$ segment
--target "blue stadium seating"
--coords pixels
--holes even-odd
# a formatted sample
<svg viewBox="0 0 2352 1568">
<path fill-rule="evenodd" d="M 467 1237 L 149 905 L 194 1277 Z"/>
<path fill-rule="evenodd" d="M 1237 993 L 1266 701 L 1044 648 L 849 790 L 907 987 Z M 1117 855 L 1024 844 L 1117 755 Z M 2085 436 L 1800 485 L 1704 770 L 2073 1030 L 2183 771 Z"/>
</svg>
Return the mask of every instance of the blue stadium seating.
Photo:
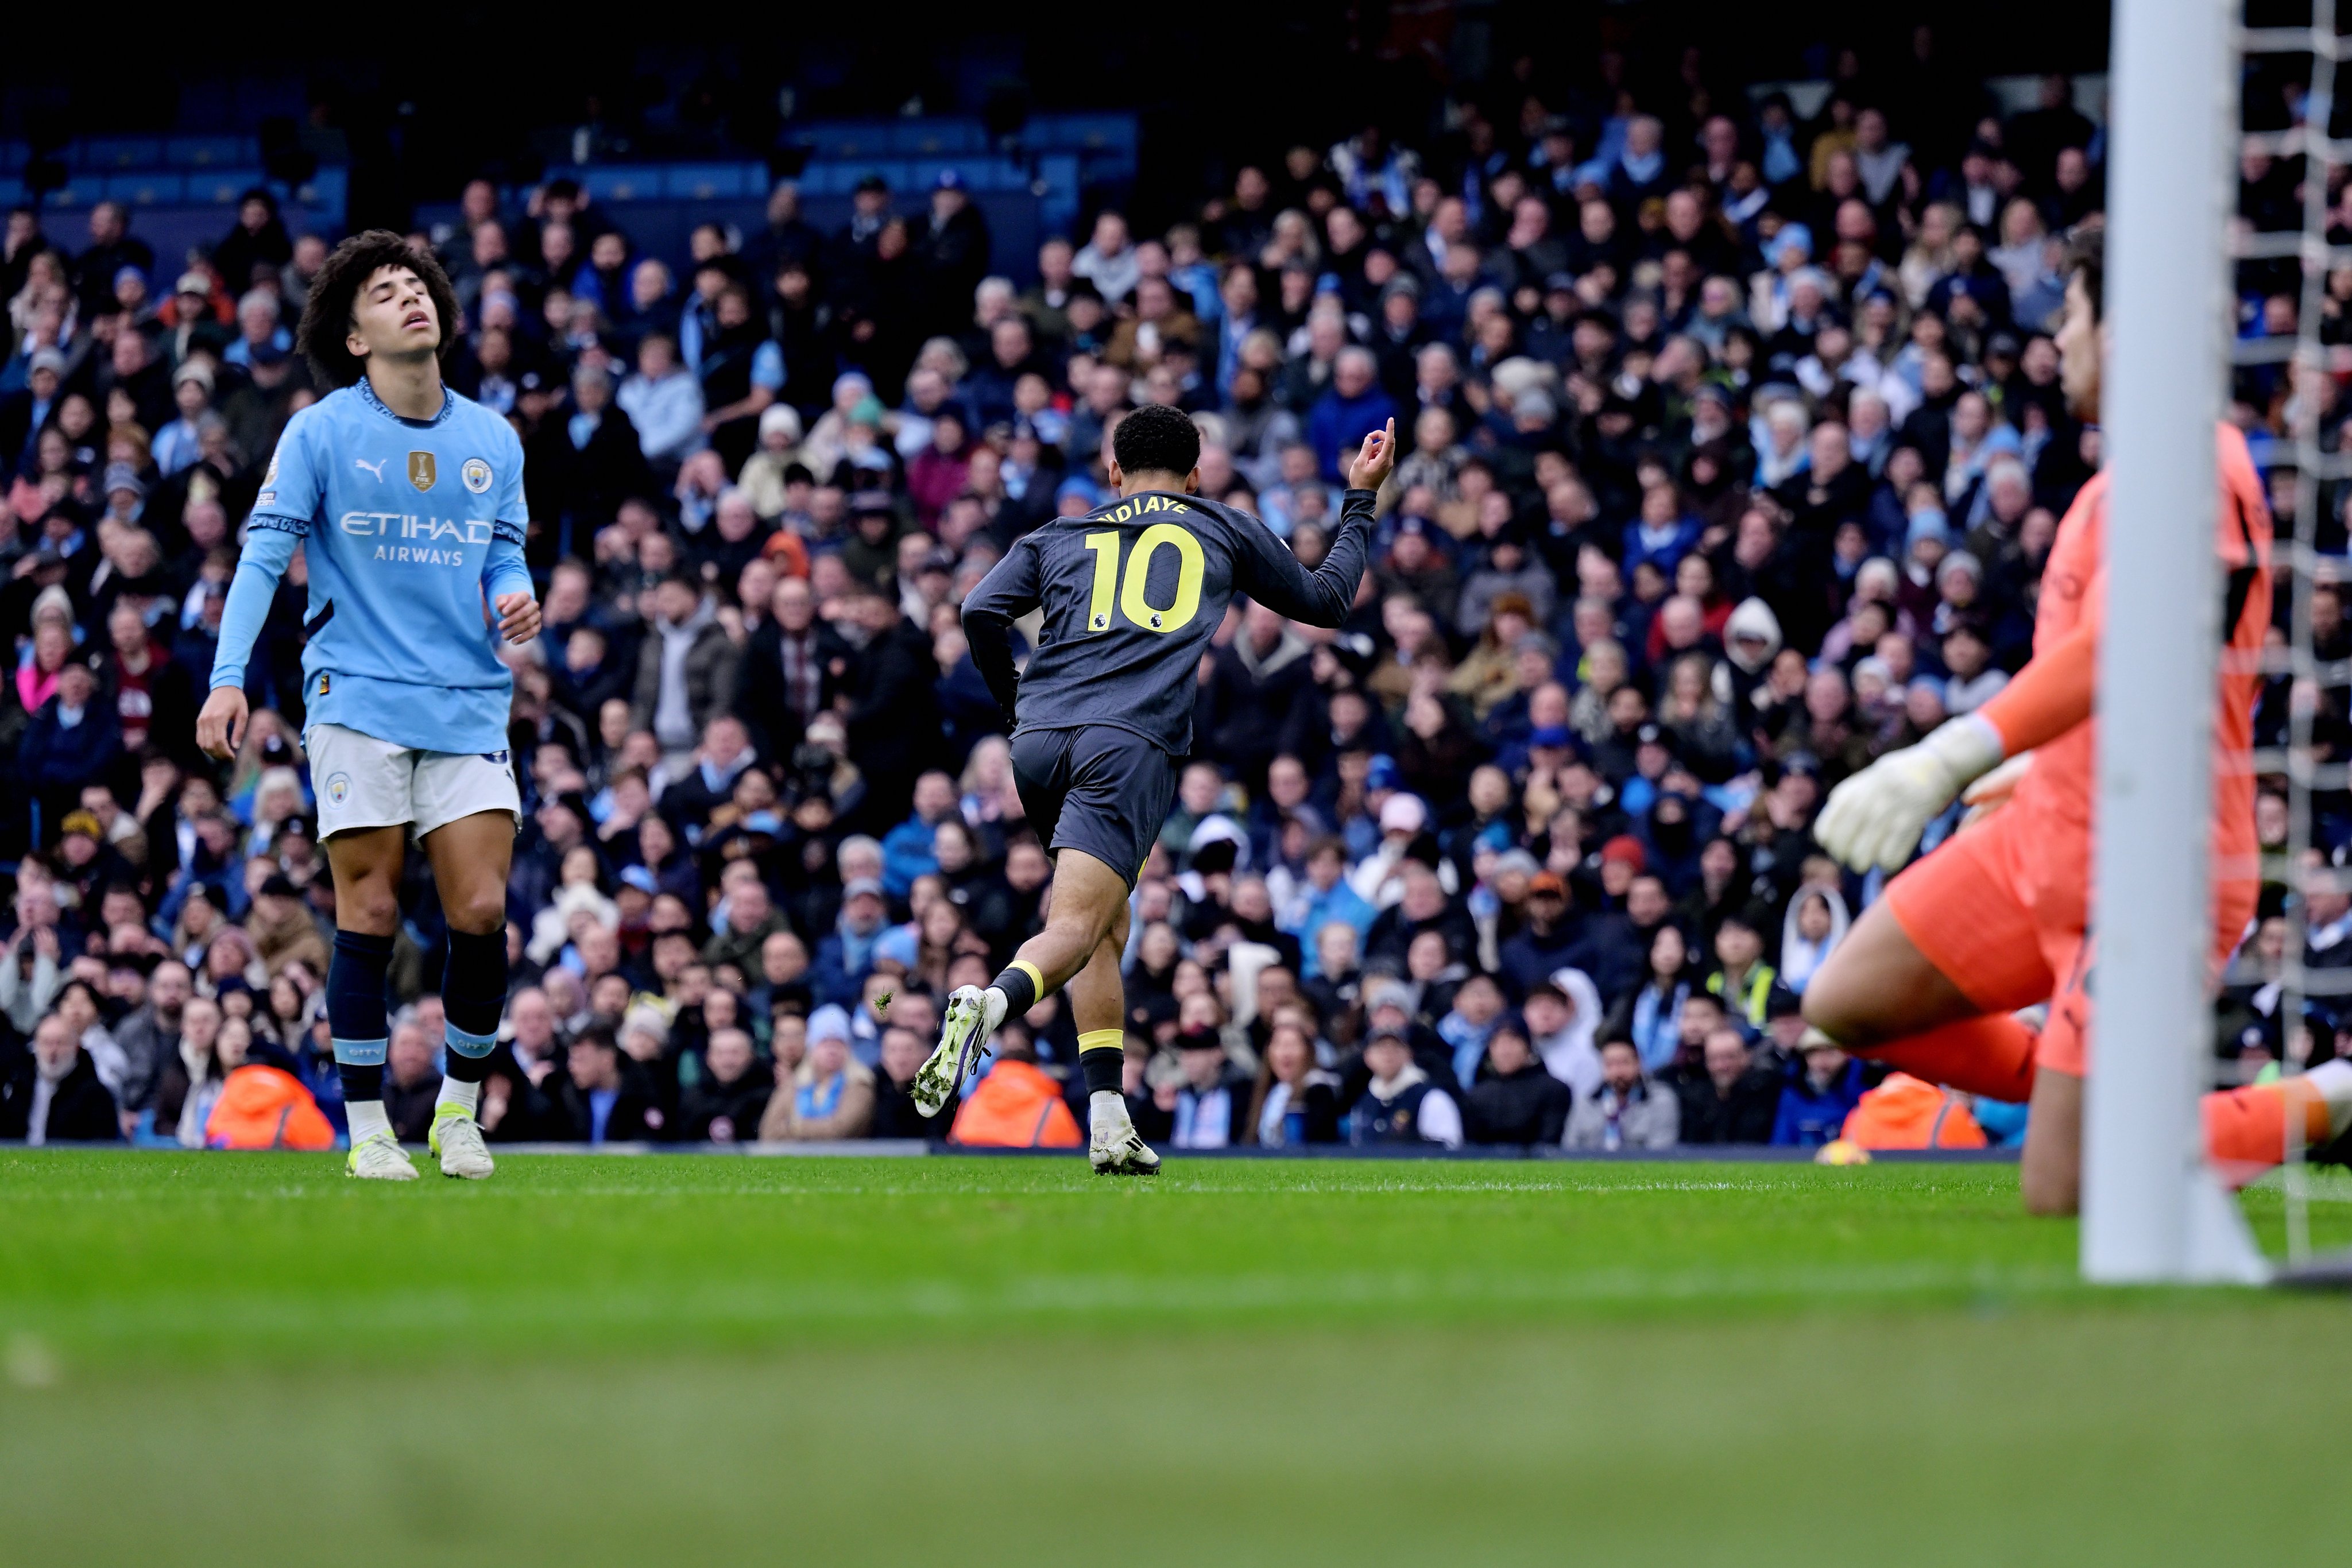
<svg viewBox="0 0 2352 1568">
<path fill-rule="evenodd" d="M 663 193 L 670 198 L 704 201 L 738 199 L 747 196 L 764 197 L 766 191 L 765 171 L 762 165 L 737 163 L 687 163 L 667 166 L 663 177 Z"/>
<path fill-rule="evenodd" d="M 177 204 L 186 200 L 187 178 L 177 172 L 150 170 L 142 172 L 113 174 L 105 178 L 104 190 L 107 199 L 122 202 L 133 207 Z"/>
<path fill-rule="evenodd" d="M 1138 126 L 1129 113 L 1036 114 L 1000 149 L 979 119 L 961 116 L 813 122 L 790 129 L 784 141 L 812 155 L 798 181 L 811 199 L 846 198 L 866 177 L 878 175 L 903 196 L 928 190 L 944 170 L 955 170 L 976 195 L 1036 195 L 1038 221 L 1044 232 L 1066 231 L 1076 223 L 1085 192 L 1133 179 Z M 80 211 L 110 198 L 153 214 L 174 210 L 202 227 L 205 209 L 232 206 L 247 189 L 266 183 L 257 138 L 241 134 L 88 137 L 58 151 L 68 183 L 42 198 L 44 206 L 60 212 Z M 761 162 L 701 162 L 548 169 L 578 179 L 594 201 L 610 204 L 760 201 L 772 182 Z M 270 184 L 287 202 L 332 226 L 346 211 L 349 174 L 342 167 L 322 167 L 296 189 Z M 0 202 L 26 199 L 25 172 L 33 150 L 23 141 L 0 141 Z"/>
<path fill-rule="evenodd" d="M 142 137 L 103 137 L 89 139 L 79 144 L 79 166 L 93 172 L 114 171 L 142 171 L 164 168 L 163 139 Z"/>
<path fill-rule="evenodd" d="M 48 193 L 44 200 L 45 207 L 57 210 L 78 210 L 86 209 L 105 198 L 105 177 L 94 174 L 78 173 L 70 176 L 63 186 Z"/>
<path fill-rule="evenodd" d="M 257 140 L 250 137 L 210 135 L 183 135 L 167 138 L 163 157 L 169 166 L 184 169 L 201 169 L 257 162 L 259 155 Z"/>
<path fill-rule="evenodd" d="M 185 179 L 186 201 L 198 204 L 234 205 L 247 190 L 265 183 L 264 172 L 257 166 L 190 172 Z"/>
</svg>

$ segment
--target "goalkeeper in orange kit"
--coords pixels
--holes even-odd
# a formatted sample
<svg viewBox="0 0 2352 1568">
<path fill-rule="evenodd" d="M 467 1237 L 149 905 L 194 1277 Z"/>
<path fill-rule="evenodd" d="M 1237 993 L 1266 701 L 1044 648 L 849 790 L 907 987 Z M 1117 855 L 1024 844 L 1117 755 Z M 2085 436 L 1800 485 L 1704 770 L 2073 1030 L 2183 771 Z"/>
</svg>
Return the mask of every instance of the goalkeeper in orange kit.
<svg viewBox="0 0 2352 1568">
<path fill-rule="evenodd" d="M 2095 789 L 2095 671 L 2105 591 L 2107 482 L 2102 474 L 2084 486 L 2062 522 L 2042 578 L 2032 662 L 1989 704 L 1859 773 L 1833 792 L 1814 830 L 1822 847 L 1856 869 L 1903 867 L 1926 825 L 1974 784 L 1990 800 L 2013 781 L 2013 791 L 1985 819 L 1897 874 L 1807 988 L 1803 1009 L 1811 1028 L 1845 1049 L 1974 1094 L 2032 1104 L 2021 1183 L 2033 1211 L 2071 1214 L 2079 1201 L 2082 1103 L 2096 957 L 2089 913 Z M 2252 723 L 2271 610 L 2270 514 L 2242 435 L 2225 424 L 2218 431 L 2220 489 L 2216 541 L 2227 581 L 2214 729 L 2210 966 L 2217 976 L 2248 927 L 2257 899 L 2259 855 L 2252 818 Z M 2202 1108 L 2209 1157 L 2241 1181 L 2282 1161 L 2292 1138 L 2317 1146 L 2352 1128 L 2352 1062 L 2336 1061 L 2280 1083 L 2209 1094 Z M 2059 341 L 2064 389 L 2079 417 L 2096 420 L 2106 326 L 2101 319 L 2102 261 L 2095 233 L 2075 242 Z M 2046 999 L 2049 1018 L 2038 1033 L 2013 1015 Z"/>
</svg>

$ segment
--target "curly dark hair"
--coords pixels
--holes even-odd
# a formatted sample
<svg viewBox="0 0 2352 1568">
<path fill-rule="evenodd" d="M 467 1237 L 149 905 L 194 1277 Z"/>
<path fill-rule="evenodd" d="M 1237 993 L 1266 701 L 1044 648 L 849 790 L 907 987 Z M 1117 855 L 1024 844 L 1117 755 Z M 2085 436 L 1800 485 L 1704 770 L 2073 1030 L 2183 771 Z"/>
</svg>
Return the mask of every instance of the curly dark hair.
<svg viewBox="0 0 2352 1568">
<path fill-rule="evenodd" d="M 364 375 L 363 357 L 352 354 L 347 346 L 359 291 L 378 269 L 388 267 L 407 267 L 416 274 L 433 301 L 440 325 L 439 357 L 446 362 L 457 342 L 458 303 L 446 271 L 429 250 L 412 246 L 406 237 L 388 230 L 373 229 L 352 235 L 337 246 L 320 269 L 310 291 L 297 332 L 297 349 L 310 360 L 321 382 L 333 389 L 353 385 Z"/>
<path fill-rule="evenodd" d="M 2095 321 L 2104 318 L 2104 223 L 2087 222 L 2076 225 L 2064 235 L 2065 250 L 2063 276 L 2069 277 L 2081 275 Z"/>
<path fill-rule="evenodd" d="M 1189 475 L 1198 463 L 1200 448 L 1199 432 L 1189 416 L 1175 408 L 1148 403 L 1127 413 L 1119 420 L 1113 435 L 1113 455 L 1124 473 L 1166 473 L 1181 476 Z"/>
</svg>

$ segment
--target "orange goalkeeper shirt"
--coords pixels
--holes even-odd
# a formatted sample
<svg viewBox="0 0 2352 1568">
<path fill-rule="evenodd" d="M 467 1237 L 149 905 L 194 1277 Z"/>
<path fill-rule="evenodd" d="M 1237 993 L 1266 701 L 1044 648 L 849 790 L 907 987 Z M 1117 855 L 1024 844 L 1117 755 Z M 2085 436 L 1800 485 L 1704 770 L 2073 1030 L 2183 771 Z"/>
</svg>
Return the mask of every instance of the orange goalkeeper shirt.
<svg viewBox="0 0 2352 1568">
<path fill-rule="evenodd" d="M 2253 825 L 2252 721 L 2261 683 L 2261 654 L 2272 613 L 2271 519 L 2262 485 L 2241 432 L 2224 423 L 2218 430 L 2220 497 L 2214 546 L 2224 568 L 2223 629 L 2213 725 L 2213 810 L 2210 838 L 2215 884 L 2249 881 L 2258 873 L 2259 853 Z M 1997 700 L 1984 711 L 2009 742 L 2036 744 L 2034 764 L 2016 789 L 2009 809 L 2027 812 L 2037 845 L 2032 903 L 2042 918 L 2080 927 L 2086 916 L 2095 790 L 2096 724 L 2088 719 L 2049 739 L 2018 734 L 2032 716 Z M 2034 663 L 2058 665 L 2095 649 L 2104 611 L 2108 481 L 2104 472 L 2084 486 L 2061 524 L 2042 576 L 2034 637 Z"/>
</svg>

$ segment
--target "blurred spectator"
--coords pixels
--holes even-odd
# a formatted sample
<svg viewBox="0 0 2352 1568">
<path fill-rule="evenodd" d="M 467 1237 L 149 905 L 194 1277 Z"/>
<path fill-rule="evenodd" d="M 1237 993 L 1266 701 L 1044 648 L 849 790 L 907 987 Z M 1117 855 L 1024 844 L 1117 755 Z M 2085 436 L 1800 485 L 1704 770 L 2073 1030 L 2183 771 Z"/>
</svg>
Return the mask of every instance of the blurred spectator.
<svg viewBox="0 0 2352 1568">
<path fill-rule="evenodd" d="M 1350 1141 L 1357 1145 L 1429 1144 L 1452 1148 L 1460 1146 L 1465 1134 L 1458 1103 L 1417 1063 L 1405 1034 L 1399 1029 L 1376 1025 L 1363 1051 L 1363 1065 L 1370 1077 L 1350 1115 Z"/>
<path fill-rule="evenodd" d="M 1756 1063 L 1748 1040 L 1737 1027 L 1726 1025 L 1710 1030 L 1704 1038 L 1699 1071 L 1686 1071 L 1680 1087 L 1682 1143 L 1696 1145 L 1758 1145 L 1771 1142 L 1779 1104 L 1779 1085 L 1769 1069 Z"/>
<path fill-rule="evenodd" d="M 1061 1085 L 1038 1068 L 1036 1051 L 1024 1026 L 1009 1023 L 995 1038 L 995 1060 L 986 1075 L 967 1093 L 953 1120 L 952 1137 L 956 1143 L 978 1146 L 1076 1148 L 1086 1139 L 1062 1094 Z"/>
<path fill-rule="evenodd" d="M 1567 1083 L 1553 1076 L 1534 1055 L 1526 1030 L 1516 1020 L 1504 1020 L 1493 1030 L 1486 1045 L 1484 1070 L 1466 1095 L 1463 1106 L 1467 1142 L 1494 1145 L 1557 1145 L 1561 1142 L 1575 1096 Z"/>
<path fill-rule="evenodd" d="M 653 1084 L 641 1063 L 624 1053 L 611 1024 L 593 1021 L 572 1039 L 558 1095 L 556 1136 L 593 1145 L 658 1137 L 664 1122 Z"/>
<path fill-rule="evenodd" d="M 1266 1147 L 1291 1147 L 1339 1143 L 1339 1078 L 1317 1066 L 1313 1041 L 1299 1024 L 1276 1024 L 1263 1055 L 1257 1082 L 1251 1095 L 1246 1126 L 1248 1140 Z"/>
<path fill-rule="evenodd" d="M 833 1141 L 866 1136 L 873 1120 L 876 1096 L 874 1073 L 852 1056 L 849 1016 L 838 1006 L 825 1006 L 808 1017 L 805 1055 L 787 1083 L 779 1083 L 758 1126 L 761 1141 Z"/>
<path fill-rule="evenodd" d="M 0 1138 L 21 1139 L 28 1143 L 113 1141 L 121 1138 L 115 1100 L 100 1079 L 95 1061 L 80 1045 L 63 1019 L 54 1014 L 43 1019 L 33 1033 L 32 1049 L 0 1083 Z"/>
<path fill-rule="evenodd" d="M 1222 1037 L 1213 1029 L 1200 1028 L 1182 1031 L 1175 1041 L 1182 1079 L 1176 1091 L 1171 1145 L 1181 1149 L 1217 1149 L 1242 1145 L 1249 1139 L 1247 1078 L 1230 1064 Z"/>
<path fill-rule="evenodd" d="M 1836 1140 L 1864 1090 L 1862 1063 L 1822 1038 L 1818 1037 L 1803 1050 L 1798 1070 L 1781 1088 L 1771 1140 L 1777 1145 L 1816 1146 Z"/>
<path fill-rule="evenodd" d="M 1564 1133 L 1564 1145 L 1570 1149 L 1612 1153 L 1667 1149 L 1679 1140 L 1680 1109 L 1676 1096 L 1650 1077 L 1643 1068 L 1642 1055 L 1630 1040 L 1613 1038 L 1601 1047 L 1601 1083 L 1592 1092 L 1579 1094 Z"/>
<path fill-rule="evenodd" d="M 757 1134 L 775 1087 L 758 1071 L 751 1035 L 738 1027 L 714 1030 L 703 1052 L 699 1076 L 680 1092 L 679 1116 L 672 1131 L 678 1139 L 688 1142 L 734 1143 Z"/>
<path fill-rule="evenodd" d="M 678 358 L 677 340 L 665 331 L 648 332 L 638 343 L 634 372 L 624 381 L 613 401 L 636 431 L 640 452 L 658 478 L 674 475 L 683 459 L 704 445 L 704 403 L 700 384 Z"/>
</svg>

